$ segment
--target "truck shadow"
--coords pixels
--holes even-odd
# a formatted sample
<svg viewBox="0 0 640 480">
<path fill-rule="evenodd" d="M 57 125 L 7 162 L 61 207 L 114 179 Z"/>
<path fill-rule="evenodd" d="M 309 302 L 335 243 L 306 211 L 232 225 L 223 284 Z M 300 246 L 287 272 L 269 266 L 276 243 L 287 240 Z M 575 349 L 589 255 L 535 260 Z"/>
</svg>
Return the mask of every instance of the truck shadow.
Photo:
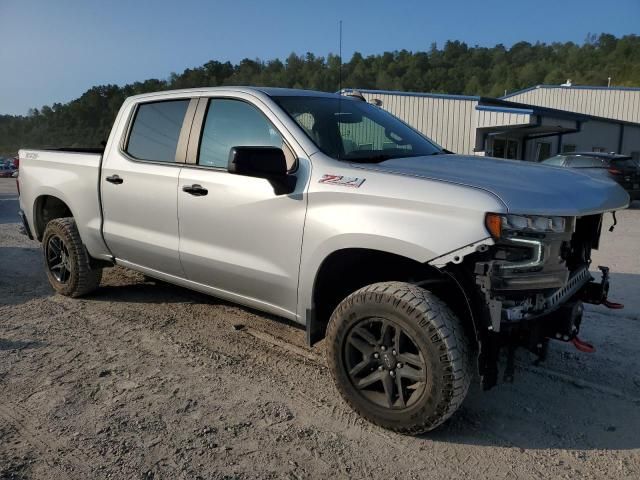
<svg viewBox="0 0 640 480">
<path fill-rule="evenodd" d="M 0 351 L 17 350 L 22 350 L 29 349 L 38 348 L 44 345 L 44 344 L 38 341 L 32 341 L 12 340 L 0 338 Z"/>
<path fill-rule="evenodd" d="M 106 270 L 100 288 L 83 298 L 94 301 L 107 302 L 120 302 L 162 304 L 182 304 L 223 306 L 235 308 L 269 321 L 274 321 L 298 329 L 304 328 L 293 321 L 225 300 L 149 277 L 142 274 L 120 267 Z"/>
</svg>

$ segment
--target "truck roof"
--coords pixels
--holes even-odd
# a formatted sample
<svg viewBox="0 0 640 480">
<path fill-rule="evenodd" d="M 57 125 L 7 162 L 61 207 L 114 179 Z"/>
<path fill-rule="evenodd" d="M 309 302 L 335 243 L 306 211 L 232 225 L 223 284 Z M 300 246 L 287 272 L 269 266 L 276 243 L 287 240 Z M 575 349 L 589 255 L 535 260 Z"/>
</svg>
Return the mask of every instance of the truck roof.
<svg viewBox="0 0 640 480">
<path fill-rule="evenodd" d="M 271 97 L 274 96 L 305 96 L 335 98 L 340 98 L 339 94 L 311 90 L 273 87 L 243 86 L 222 86 L 218 87 L 202 87 L 186 89 L 170 90 L 152 92 L 136 95 L 128 98 L 135 100 L 152 97 L 168 97 L 190 93 L 214 93 L 220 91 L 233 91 L 246 93 L 253 92 L 261 93 Z"/>
</svg>

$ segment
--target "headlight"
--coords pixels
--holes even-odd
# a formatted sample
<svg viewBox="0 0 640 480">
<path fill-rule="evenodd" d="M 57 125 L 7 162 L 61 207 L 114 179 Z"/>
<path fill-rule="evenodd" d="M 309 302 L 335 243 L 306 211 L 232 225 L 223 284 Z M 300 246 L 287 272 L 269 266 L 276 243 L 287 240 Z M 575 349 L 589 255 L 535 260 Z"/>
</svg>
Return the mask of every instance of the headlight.
<svg viewBox="0 0 640 480">
<path fill-rule="evenodd" d="M 503 232 L 508 231 L 526 231 L 538 233 L 561 233 L 566 231 L 567 225 L 567 219 L 564 217 L 531 216 L 525 215 L 499 214 L 487 213 L 485 224 L 494 239 L 497 239 L 503 236 Z"/>
</svg>

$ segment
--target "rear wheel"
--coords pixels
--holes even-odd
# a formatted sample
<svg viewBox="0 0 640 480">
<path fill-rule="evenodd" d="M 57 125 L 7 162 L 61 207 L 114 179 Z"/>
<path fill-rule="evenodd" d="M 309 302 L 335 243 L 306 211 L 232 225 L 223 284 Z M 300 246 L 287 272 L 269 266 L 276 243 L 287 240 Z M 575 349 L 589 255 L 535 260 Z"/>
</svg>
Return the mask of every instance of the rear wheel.
<svg viewBox="0 0 640 480">
<path fill-rule="evenodd" d="M 102 273 L 102 269 L 91 269 L 89 257 L 83 244 L 73 218 L 59 218 L 51 221 L 46 225 L 42 244 L 47 275 L 50 283 L 56 292 L 66 296 L 77 297 L 89 293 L 98 287 Z"/>
<path fill-rule="evenodd" d="M 428 291 L 410 284 L 398 282 L 386 282 L 371 285 L 358 290 L 341 302 L 332 315 L 327 332 L 329 366 L 338 389 L 345 400 L 361 415 L 376 424 L 398 432 L 416 434 L 434 429 L 450 417 L 463 401 L 468 390 L 471 374 L 469 348 L 461 323 L 443 302 Z"/>
</svg>

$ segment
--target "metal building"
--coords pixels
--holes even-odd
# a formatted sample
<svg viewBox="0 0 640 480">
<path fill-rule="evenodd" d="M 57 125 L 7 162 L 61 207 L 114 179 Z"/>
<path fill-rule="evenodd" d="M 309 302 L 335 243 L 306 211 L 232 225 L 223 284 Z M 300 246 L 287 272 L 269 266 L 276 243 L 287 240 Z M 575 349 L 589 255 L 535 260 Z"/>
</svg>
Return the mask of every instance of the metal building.
<svg viewBox="0 0 640 480">
<path fill-rule="evenodd" d="M 445 148 L 456 153 L 485 155 L 503 158 L 539 161 L 558 153 L 572 151 L 601 151 L 640 155 L 640 123 L 612 119 L 554 108 L 485 97 L 357 89 L 367 102 L 378 105 L 406 122 Z"/>
<path fill-rule="evenodd" d="M 561 85 L 538 85 L 533 87 L 506 95 L 501 99 L 517 102 L 541 106 L 623 121 L 640 123 L 640 88 L 622 87 L 600 87 Z"/>
</svg>

